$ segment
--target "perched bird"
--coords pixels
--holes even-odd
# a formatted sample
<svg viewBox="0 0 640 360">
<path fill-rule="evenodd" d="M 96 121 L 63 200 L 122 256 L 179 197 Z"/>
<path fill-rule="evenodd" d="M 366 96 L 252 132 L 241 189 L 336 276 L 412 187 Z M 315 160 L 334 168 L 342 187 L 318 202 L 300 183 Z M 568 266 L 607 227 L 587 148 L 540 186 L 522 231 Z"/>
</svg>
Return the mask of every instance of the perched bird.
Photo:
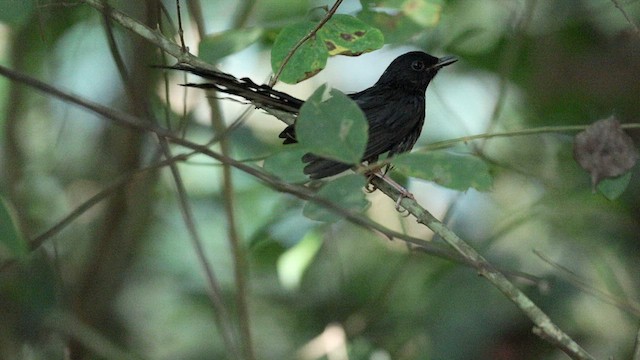
<svg viewBox="0 0 640 360">
<path fill-rule="evenodd" d="M 449 56 L 438 58 L 419 51 L 412 51 L 399 56 L 391 63 L 373 86 L 362 91 L 348 95 L 364 111 L 369 127 L 368 140 L 365 152 L 362 158 L 362 162 L 373 163 L 381 155 L 387 152 L 389 156 L 409 151 L 413 148 L 421 132 L 425 117 L 425 93 L 428 85 L 440 69 L 457 61 L 455 57 Z M 187 71 L 205 78 L 210 82 L 198 84 L 185 84 L 185 86 L 216 90 L 245 98 L 257 107 L 272 111 L 288 113 L 297 116 L 303 101 L 265 85 L 258 85 L 247 78 L 239 79 L 229 74 L 198 68 L 185 64 L 177 64 L 169 68 Z M 329 159 L 308 153 L 301 159 L 307 164 L 303 171 L 312 179 L 319 179 L 339 174 L 349 169 L 352 165 Z M 284 144 L 296 143 L 295 123 L 287 126 L 278 137 L 284 138 Z"/>
</svg>

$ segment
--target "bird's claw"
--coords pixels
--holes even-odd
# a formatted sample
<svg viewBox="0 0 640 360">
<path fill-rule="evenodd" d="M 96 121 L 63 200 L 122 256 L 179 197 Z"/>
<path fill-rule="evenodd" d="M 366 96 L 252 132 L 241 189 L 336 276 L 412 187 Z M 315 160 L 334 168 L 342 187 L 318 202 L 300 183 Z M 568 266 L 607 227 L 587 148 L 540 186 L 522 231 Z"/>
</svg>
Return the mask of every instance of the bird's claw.
<svg viewBox="0 0 640 360">
<path fill-rule="evenodd" d="M 402 216 L 408 217 L 411 213 L 405 208 L 401 208 L 401 201 L 405 198 L 412 199 L 410 200 L 415 200 L 415 199 L 414 195 L 405 189 L 403 189 L 398 197 L 396 201 L 395 207 L 396 211 L 400 212 Z M 403 213 L 406 212 L 406 215 Z"/>
<path fill-rule="evenodd" d="M 365 188 L 364 188 L 367 193 L 372 193 L 376 191 L 377 190 L 377 186 L 370 182 L 370 178 L 369 180 L 365 186 Z"/>
<path fill-rule="evenodd" d="M 384 172 L 380 168 L 367 174 L 368 179 L 367 184 L 365 187 L 365 191 L 371 193 L 378 189 L 376 185 L 372 183 L 372 178 L 377 177 L 384 181 L 390 185 L 394 188 L 399 191 L 399 195 L 396 201 L 395 205 L 395 209 L 401 213 L 401 215 L 406 217 L 410 215 L 409 210 L 401 208 L 401 203 L 402 199 L 407 198 L 415 201 L 415 196 L 405 188 L 386 175 L 387 171 L 391 168 L 388 166 Z"/>
</svg>

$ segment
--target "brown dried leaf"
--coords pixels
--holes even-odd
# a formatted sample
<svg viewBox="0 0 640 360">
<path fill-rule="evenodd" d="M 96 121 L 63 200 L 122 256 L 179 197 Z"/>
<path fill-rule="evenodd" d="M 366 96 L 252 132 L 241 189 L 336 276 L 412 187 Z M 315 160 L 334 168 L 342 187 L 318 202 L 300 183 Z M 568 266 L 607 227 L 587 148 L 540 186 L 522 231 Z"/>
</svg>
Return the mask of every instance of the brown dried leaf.
<svg viewBox="0 0 640 360">
<path fill-rule="evenodd" d="M 595 122 L 584 131 L 577 134 L 574 142 L 573 151 L 574 159 L 586 170 L 591 174 L 592 184 L 594 191 L 598 183 L 605 178 L 610 178 L 619 176 L 625 173 L 635 165 L 638 159 L 639 155 L 631 138 L 621 129 L 620 124 L 613 115 L 611 117 Z"/>
</svg>

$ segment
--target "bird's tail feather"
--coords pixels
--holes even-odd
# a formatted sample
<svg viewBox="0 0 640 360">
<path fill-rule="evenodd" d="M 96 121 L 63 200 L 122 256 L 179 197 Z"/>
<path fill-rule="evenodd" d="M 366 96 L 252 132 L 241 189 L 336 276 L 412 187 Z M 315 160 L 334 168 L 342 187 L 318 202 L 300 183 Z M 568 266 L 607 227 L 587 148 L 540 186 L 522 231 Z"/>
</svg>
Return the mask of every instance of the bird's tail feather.
<svg viewBox="0 0 640 360">
<path fill-rule="evenodd" d="M 297 114 L 304 101 L 282 92 L 278 91 L 267 85 L 258 85 L 248 78 L 243 78 L 239 79 L 229 74 L 197 67 L 183 63 L 170 66 L 156 66 L 156 67 L 169 69 L 186 71 L 199 76 L 210 82 L 203 83 L 192 83 L 184 84 L 184 86 L 215 90 L 233 95 L 239 96 L 249 101 L 257 107 L 267 109 L 272 109 L 293 114 Z"/>
<path fill-rule="evenodd" d="M 303 162 L 307 163 L 303 171 L 312 179 L 320 179 L 339 174 L 351 168 L 352 165 L 320 157 L 310 153 L 306 153 L 302 158 Z"/>
</svg>

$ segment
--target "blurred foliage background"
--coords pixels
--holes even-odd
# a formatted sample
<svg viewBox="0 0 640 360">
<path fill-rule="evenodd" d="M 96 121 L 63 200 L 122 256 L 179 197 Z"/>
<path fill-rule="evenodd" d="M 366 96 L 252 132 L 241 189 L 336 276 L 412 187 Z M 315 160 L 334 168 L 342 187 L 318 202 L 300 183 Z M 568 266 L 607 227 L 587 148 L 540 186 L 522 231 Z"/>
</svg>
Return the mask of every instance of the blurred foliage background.
<svg viewBox="0 0 640 360">
<path fill-rule="evenodd" d="M 0 358 L 7 359 L 252 359 L 565 359 L 562 353 L 532 333 L 532 323 L 487 282 L 465 266 L 424 253 L 347 222 L 320 223 L 302 216 L 303 200 L 273 190 L 246 173 L 234 170 L 230 181 L 219 164 L 200 154 L 176 165 L 187 195 L 181 197 L 169 167 L 138 171 L 164 158 L 156 136 L 122 127 L 77 107 L 2 78 L 0 82 L 0 179 L 3 208 L 0 212 Z M 614 114 L 624 123 L 640 123 L 640 1 L 618 0 L 379 0 L 346 1 L 337 12 L 352 15 L 383 31 L 386 47 L 358 57 L 330 57 L 325 70 L 304 83 L 276 87 L 303 99 L 325 82 L 345 93 L 370 87 L 396 55 L 419 48 L 437 56 L 456 55 L 460 61 L 440 73 L 427 92 L 427 121 L 416 151 L 424 151 L 432 143 L 464 136 L 550 126 L 585 125 Z M 640 225 L 640 190 L 637 165 L 627 190 L 614 202 L 591 190 L 590 177 L 572 160 L 572 131 L 539 132 L 525 136 L 510 136 L 457 143 L 456 149 L 477 154 L 492 166 L 493 186 L 490 192 L 458 192 L 416 179 L 404 179 L 418 200 L 511 277 L 564 330 L 597 358 L 631 359 L 640 322 Z M 107 107 L 175 129 L 186 122 L 186 137 L 203 145 L 221 128 L 217 118 L 230 125 L 248 106 L 225 99 L 207 99 L 202 92 L 177 87 L 185 78 L 149 66 L 175 63 L 154 45 L 111 21 L 83 1 L 1 0 L 0 5 L 0 64 Z M 265 83 L 271 71 L 270 50 L 281 28 L 307 19 L 318 21 L 333 3 L 313 0 L 184 1 L 181 6 L 185 41 L 190 50 L 226 72 Z M 229 134 L 223 146 L 235 160 L 263 159 L 281 148 L 277 136 L 284 124 L 255 110 L 244 124 Z M 109 5 L 179 43 L 175 1 L 147 0 L 143 1 L 110 1 Z M 432 233 L 395 211 L 393 202 L 378 192 L 366 195 L 372 203 L 366 213 L 374 222 L 428 240 Z M 212 288 L 179 204 L 186 198 L 216 286 Z M 82 214 L 52 236 L 39 237 L 75 210 Z M 101 198 L 92 207 L 80 207 L 96 195 Z M 628 131 L 638 145 L 638 130 Z M 174 156 L 186 150 L 170 146 Z"/>
</svg>

